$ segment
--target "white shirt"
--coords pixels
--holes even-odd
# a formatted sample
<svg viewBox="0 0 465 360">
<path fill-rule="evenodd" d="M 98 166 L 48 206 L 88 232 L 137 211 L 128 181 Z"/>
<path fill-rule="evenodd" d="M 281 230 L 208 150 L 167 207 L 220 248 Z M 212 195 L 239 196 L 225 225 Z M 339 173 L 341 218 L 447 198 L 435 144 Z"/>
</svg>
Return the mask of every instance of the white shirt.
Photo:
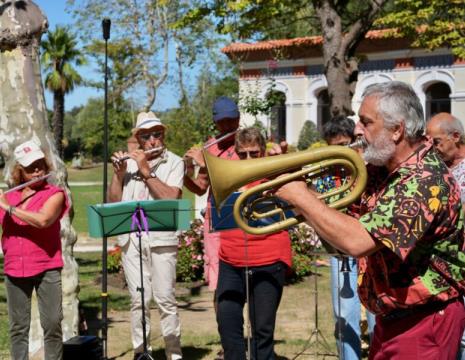
<svg viewBox="0 0 465 360">
<path fill-rule="evenodd" d="M 162 155 L 148 162 L 151 170 L 155 172 L 157 178 L 169 186 L 176 187 L 182 190 L 184 174 L 184 163 L 181 158 L 170 151 L 166 150 Z M 127 162 L 127 171 L 123 180 L 123 186 L 122 201 L 145 200 L 154 200 L 146 184 L 138 174 L 138 168 L 135 160 L 129 159 Z M 172 231 L 152 231 L 148 235 L 144 232 L 142 236 L 142 241 L 149 244 L 150 247 L 178 245 L 178 232 Z M 118 236 L 118 244 L 123 247 L 130 238 L 134 241 L 138 241 L 137 233 L 131 233 Z"/>
</svg>

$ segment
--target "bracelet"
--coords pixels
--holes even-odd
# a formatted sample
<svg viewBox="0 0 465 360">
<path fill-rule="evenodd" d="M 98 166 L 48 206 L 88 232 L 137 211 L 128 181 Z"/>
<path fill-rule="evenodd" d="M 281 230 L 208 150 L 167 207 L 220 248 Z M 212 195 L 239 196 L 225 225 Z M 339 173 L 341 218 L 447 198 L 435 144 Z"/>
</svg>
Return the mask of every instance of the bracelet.
<svg viewBox="0 0 465 360">
<path fill-rule="evenodd" d="M 11 206 L 11 205 L 9 206 L 7 211 L 10 217 L 12 216 L 14 211 L 16 207 L 15 206 Z"/>
</svg>

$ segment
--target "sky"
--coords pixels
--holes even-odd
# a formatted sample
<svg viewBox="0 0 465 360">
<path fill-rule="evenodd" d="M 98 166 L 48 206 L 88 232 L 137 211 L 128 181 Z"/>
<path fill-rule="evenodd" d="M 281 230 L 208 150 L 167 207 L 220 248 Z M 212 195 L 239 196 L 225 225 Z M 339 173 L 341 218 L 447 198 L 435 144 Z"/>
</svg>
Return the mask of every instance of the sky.
<svg viewBox="0 0 465 360">
<path fill-rule="evenodd" d="M 64 25 L 73 24 L 73 17 L 65 11 L 66 4 L 66 0 L 33 0 L 41 9 L 48 19 L 49 25 L 49 29 L 53 30 L 57 25 Z M 71 110 L 74 107 L 85 104 L 89 98 L 103 96 L 103 90 L 98 90 L 94 88 L 80 86 L 74 89 L 74 91 L 66 95 L 65 102 L 65 111 Z M 178 105 L 178 95 L 176 90 L 172 85 L 168 84 L 162 86 L 157 93 L 157 99 L 153 109 L 157 111 L 162 111 L 174 107 Z M 100 74 L 94 71 L 91 65 L 77 69 L 84 78 L 98 80 L 99 76 L 103 79 L 104 74 Z M 46 104 L 49 109 L 53 109 L 53 97 L 50 91 L 45 89 Z"/>
</svg>

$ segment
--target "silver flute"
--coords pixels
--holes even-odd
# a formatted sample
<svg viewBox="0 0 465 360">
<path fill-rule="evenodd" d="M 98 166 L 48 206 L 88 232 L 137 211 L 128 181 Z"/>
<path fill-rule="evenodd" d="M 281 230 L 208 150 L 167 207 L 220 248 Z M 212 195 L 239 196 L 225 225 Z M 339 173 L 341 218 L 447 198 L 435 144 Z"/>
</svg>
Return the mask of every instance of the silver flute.
<svg viewBox="0 0 465 360">
<path fill-rule="evenodd" d="M 205 150 L 214 145 L 230 137 L 239 131 L 239 129 L 238 129 L 228 133 L 203 146 L 202 149 Z M 182 159 L 185 162 L 186 166 L 194 166 L 194 171 L 193 178 L 196 179 L 200 170 L 199 166 L 195 160 L 189 157 L 186 157 Z"/>
<path fill-rule="evenodd" d="M 144 151 L 144 154 L 150 154 L 158 152 L 162 153 L 161 152 L 166 148 L 163 146 L 159 146 L 161 147 L 157 147 Z M 113 161 L 115 163 L 121 163 L 129 159 L 130 159 L 130 157 L 129 155 L 125 155 L 125 156 L 119 158 Z"/>
<path fill-rule="evenodd" d="M 16 186 L 4 192 L 4 194 L 7 194 L 14 191 L 22 189 L 37 182 L 44 180 L 52 176 L 52 173 L 51 173 L 46 174 L 46 175 L 32 179 L 31 180 L 24 183 Z"/>
</svg>

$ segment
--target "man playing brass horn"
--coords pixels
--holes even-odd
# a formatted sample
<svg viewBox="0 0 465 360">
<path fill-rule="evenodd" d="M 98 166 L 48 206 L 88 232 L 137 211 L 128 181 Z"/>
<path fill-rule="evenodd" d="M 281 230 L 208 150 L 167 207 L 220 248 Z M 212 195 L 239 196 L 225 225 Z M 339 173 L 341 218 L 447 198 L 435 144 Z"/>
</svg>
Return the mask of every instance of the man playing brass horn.
<svg viewBox="0 0 465 360">
<path fill-rule="evenodd" d="M 361 199 L 359 219 L 355 218 L 332 209 L 317 199 L 304 182 L 294 181 L 286 184 L 277 190 L 276 195 L 295 206 L 319 235 L 342 252 L 359 258 L 359 293 L 361 301 L 372 312 L 376 314 L 376 324 L 369 359 L 419 359 L 426 360 L 455 359 L 465 324 L 465 310 L 463 304 L 465 254 L 461 250 L 463 246 L 463 225 L 461 214 L 460 190 L 452 175 L 433 147 L 432 141 L 424 137 L 425 123 L 422 106 L 417 96 L 411 87 L 401 82 L 393 82 L 373 85 L 366 89 L 359 113 L 360 120 L 356 126 L 355 135 L 364 137 L 367 143 L 363 158 L 369 163 L 369 182 Z"/>
</svg>

